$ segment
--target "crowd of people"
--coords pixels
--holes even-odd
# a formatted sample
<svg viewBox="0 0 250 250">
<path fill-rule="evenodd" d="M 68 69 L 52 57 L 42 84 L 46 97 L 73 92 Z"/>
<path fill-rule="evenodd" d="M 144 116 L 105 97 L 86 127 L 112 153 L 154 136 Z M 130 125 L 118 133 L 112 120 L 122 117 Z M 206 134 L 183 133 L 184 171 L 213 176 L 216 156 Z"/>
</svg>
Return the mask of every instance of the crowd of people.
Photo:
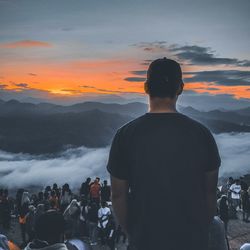
<svg viewBox="0 0 250 250">
<path fill-rule="evenodd" d="M 17 217 L 20 227 L 22 242 L 21 248 L 26 247 L 29 242 L 33 242 L 37 237 L 37 231 L 36 226 L 39 222 L 40 217 L 47 215 L 53 211 L 56 212 L 55 216 L 62 216 L 65 223 L 64 230 L 64 239 L 80 239 L 87 243 L 84 248 L 87 249 L 87 245 L 94 246 L 98 244 L 104 246 L 106 245 L 109 249 L 114 250 L 117 243 L 122 240 L 125 244 L 126 236 L 122 231 L 120 226 L 115 223 L 111 205 L 111 190 L 106 179 L 102 184 L 97 176 L 92 182 L 90 177 L 83 183 L 78 191 L 73 193 L 70 187 L 67 183 L 60 188 L 56 183 L 35 194 L 30 194 L 27 190 L 23 189 L 17 190 L 15 201 L 9 198 L 7 190 L 1 190 L 0 195 L 0 223 L 3 231 L 8 232 L 10 227 L 11 215 Z M 53 230 L 50 234 L 56 234 Z M 43 221 L 49 220 L 44 217 Z"/>
<path fill-rule="evenodd" d="M 57 249 L 74 249 L 89 249 L 88 246 L 100 245 L 109 247 L 109 249 L 114 250 L 116 245 L 119 241 L 126 242 L 126 236 L 122 231 L 121 227 L 115 223 L 111 203 L 111 189 L 106 180 L 101 183 L 100 178 L 96 177 L 93 182 L 89 177 L 82 184 L 78 191 L 73 193 L 70 187 L 67 183 L 60 188 L 56 183 L 35 194 L 30 194 L 26 189 L 18 189 L 14 200 L 8 196 L 8 190 L 0 189 L 0 226 L 1 232 L 9 232 L 12 217 L 17 218 L 20 226 L 22 241 L 20 248 L 24 248 L 28 250 L 47 247 L 48 242 L 59 244 Z M 249 223 L 250 209 L 250 188 L 243 179 L 234 179 L 230 177 L 225 185 L 218 189 L 218 204 L 217 208 L 218 216 L 224 223 L 226 233 L 229 219 L 237 219 L 238 210 L 242 212 L 242 219 L 245 223 Z M 8 249 L 19 249 L 12 242 L 8 241 L 0 235 L 0 242 L 7 242 Z M 67 245 L 60 245 L 60 238 L 62 236 Z M 214 224 L 218 223 L 215 219 Z"/>
<path fill-rule="evenodd" d="M 237 217 L 237 212 L 240 211 L 242 212 L 242 218 L 243 222 L 248 223 L 250 222 L 249 220 L 250 214 L 250 189 L 249 185 L 245 182 L 243 176 L 238 179 L 233 179 L 233 177 L 229 177 L 227 183 L 219 189 L 218 187 L 218 205 L 217 203 L 218 210 L 218 214 L 221 219 L 224 223 L 226 232 L 227 228 L 229 219 L 241 219 Z"/>
</svg>

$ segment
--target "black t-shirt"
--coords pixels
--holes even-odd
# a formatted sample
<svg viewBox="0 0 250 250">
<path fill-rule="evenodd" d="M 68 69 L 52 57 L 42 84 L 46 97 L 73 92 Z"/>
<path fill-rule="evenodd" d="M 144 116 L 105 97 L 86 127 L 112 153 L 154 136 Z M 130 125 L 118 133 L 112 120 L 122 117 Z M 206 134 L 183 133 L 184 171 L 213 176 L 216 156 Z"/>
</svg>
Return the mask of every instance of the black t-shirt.
<svg viewBox="0 0 250 250">
<path fill-rule="evenodd" d="M 219 168 L 221 162 L 216 143 L 210 131 L 202 124 L 180 113 L 147 113 L 119 128 L 112 142 L 107 168 L 111 175 L 117 178 L 128 181 L 130 189 L 129 202 L 129 230 L 132 240 L 139 249 L 168 249 L 175 250 L 184 249 L 201 250 L 206 239 L 208 227 L 206 223 L 207 217 L 205 182 L 205 173 Z"/>
<path fill-rule="evenodd" d="M 88 219 L 90 222 L 97 223 L 98 221 L 98 207 L 96 206 L 91 206 L 88 211 Z"/>
<path fill-rule="evenodd" d="M 110 186 L 103 186 L 101 189 L 101 197 L 103 201 L 110 201 L 110 199 L 111 191 Z"/>
</svg>

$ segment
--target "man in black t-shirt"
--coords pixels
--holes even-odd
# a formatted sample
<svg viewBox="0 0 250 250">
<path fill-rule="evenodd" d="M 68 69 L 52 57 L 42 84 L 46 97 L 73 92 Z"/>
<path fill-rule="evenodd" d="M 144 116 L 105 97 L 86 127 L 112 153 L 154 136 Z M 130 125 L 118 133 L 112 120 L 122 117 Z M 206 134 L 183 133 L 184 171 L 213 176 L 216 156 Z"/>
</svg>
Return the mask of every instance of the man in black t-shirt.
<svg viewBox="0 0 250 250">
<path fill-rule="evenodd" d="M 149 96 L 150 111 L 119 128 L 114 137 L 110 152 L 107 168 L 111 175 L 112 201 L 113 208 L 119 223 L 127 234 L 133 249 L 144 250 L 207 250 L 208 229 L 216 210 L 216 191 L 218 176 L 218 169 L 220 165 L 220 158 L 216 143 L 210 131 L 202 124 L 176 111 L 176 102 L 183 89 L 182 72 L 179 64 L 172 60 L 164 58 L 155 60 L 150 64 L 147 74 L 147 80 L 144 85 L 145 91 Z M 155 185 L 149 184 L 152 179 L 157 180 Z M 176 185 L 177 181 L 182 185 Z"/>
<path fill-rule="evenodd" d="M 104 181 L 103 185 L 104 184 L 101 188 L 101 201 L 104 202 L 110 201 L 111 191 L 110 186 L 108 186 L 107 180 L 104 180 Z"/>
</svg>

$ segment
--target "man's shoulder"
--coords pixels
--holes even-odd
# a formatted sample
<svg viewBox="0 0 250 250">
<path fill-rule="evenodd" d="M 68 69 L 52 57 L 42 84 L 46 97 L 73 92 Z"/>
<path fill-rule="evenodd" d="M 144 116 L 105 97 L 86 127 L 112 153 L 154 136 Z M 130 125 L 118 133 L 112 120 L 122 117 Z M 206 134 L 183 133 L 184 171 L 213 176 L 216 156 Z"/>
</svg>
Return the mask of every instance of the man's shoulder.
<svg viewBox="0 0 250 250">
<path fill-rule="evenodd" d="M 178 115 L 180 116 L 178 116 L 181 122 L 178 124 L 182 124 L 183 128 L 193 130 L 191 131 L 195 131 L 199 134 L 202 134 L 206 136 L 211 136 L 211 132 L 209 128 L 208 128 L 203 124 L 199 121 L 184 114 L 179 112 Z M 144 123 L 147 122 L 146 116 L 147 118 L 147 113 L 144 114 L 126 123 L 117 129 L 117 134 L 120 135 L 126 135 L 131 133 L 136 130 L 137 127 L 143 126 Z"/>
<path fill-rule="evenodd" d="M 142 123 L 145 117 L 145 114 L 142 115 L 126 123 L 117 129 L 117 133 L 119 134 L 120 133 L 125 133 L 130 131 L 134 129 L 140 124 Z"/>
<path fill-rule="evenodd" d="M 211 132 L 209 128 L 204 125 L 204 124 L 197 120 L 186 115 L 182 114 L 186 121 L 186 122 L 190 124 L 190 126 L 194 128 L 195 129 L 202 131 L 204 133 L 209 134 L 207 133 L 211 134 Z"/>
</svg>

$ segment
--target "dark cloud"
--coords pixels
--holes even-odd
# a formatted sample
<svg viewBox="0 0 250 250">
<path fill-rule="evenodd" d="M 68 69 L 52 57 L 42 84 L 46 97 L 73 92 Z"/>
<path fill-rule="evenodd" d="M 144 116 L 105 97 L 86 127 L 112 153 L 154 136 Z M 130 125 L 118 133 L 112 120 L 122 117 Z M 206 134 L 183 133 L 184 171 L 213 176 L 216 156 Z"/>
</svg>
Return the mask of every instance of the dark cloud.
<svg viewBox="0 0 250 250">
<path fill-rule="evenodd" d="M 155 41 L 153 42 L 142 42 L 134 44 L 132 46 L 140 49 L 146 52 L 155 53 L 155 52 L 159 52 L 164 53 L 162 52 L 167 52 L 168 50 L 167 42 L 165 41 Z"/>
<path fill-rule="evenodd" d="M 101 88 L 97 88 L 93 86 L 85 85 L 80 85 L 79 87 L 85 88 L 89 89 L 87 88 L 95 89 L 97 91 L 109 93 L 125 94 L 131 94 L 138 93 L 138 92 L 122 91 L 116 90 L 112 90 Z"/>
<path fill-rule="evenodd" d="M 214 83 L 218 85 L 233 86 L 238 86 L 242 85 L 246 86 L 250 85 L 250 71 L 227 70 L 226 70 L 219 70 L 215 71 L 211 71 L 191 72 L 186 72 L 184 73 L 184 82 L 210 82 Z M 194 75 L 191 77 L 185 78 L 188 75 Z"/>
<path fill-rule="evenodd" d="M 145 60 L 140 64 L 142 65 L 147 66 L 154 60 L 151 60 L 147 59 L 149 60 Z"/>
<path fill-rule="evenodd" d="M 207 47 L 203 47 L 195 45 L 189 46 L 181 46 L 173 45 L 169 47 L 170 51 L 181 60 L 187 60 L 191 63 L 189 64 L 206 65 L 229 65 L 240 66 L 245 67 L 250 66 L 250 61 L 248 60 L 241 60 L 234 58 L 216 57 L 215 52 L 211 48 Z"/>
<path fill-rule="evenodd" d="M 130 73 L 134 75 L 145 76 L 146 76 L 147 72 L 146 70 L 139 70 L 135 71 L 131 71 Z"/>
<path fill-rule="evenodd" d="M 207 90 L 221 90 L 218 88 L 212 87 L 208 87 Z"/>
<path fill-rule="evenodd" d="M 95 89 L 95 87 L 94 86 L 86 85 L 80 85 L 80 87 L 84 88 L 88 88 Z"/>
<path fill-rule="evenodd" d="M 142 77 L 128 77 L 124 78 L 125 81 L 134 82 L 145 82 L 146 80 L 146 78 Z"/>
<path fill-rule="evenodd" d="M 22 88 L 29 88 L 29 85 L 26 83 L 14 83 L 15 86 Z"/>
<path fill-rule="evenodd" d="M 188 83 L 195 82 L 209 82 L 214 83 L 218 85 L 233 86 L 238 86 L 243 85 L 245 86 L 250 85 L 250 71 L 230 70 L 219 70 L 215 71 L 211 71 L 191 72 L 183 72 L 183 74 L 184 82 Z M 130 71 L 129 73 L 134 75 L 135 76 L 125 78 L 124 80 L 131 82 L 144 82 L 146 79 L 147 70 L 137 70 L 135 71 Z M 212 87 L 207 89 L 209 90 L 218 90 L 218 88 Z"/>
<path fill-rule="evenodd" d="M 33 73 L 28 73 L 28 75 L 33 76 L 37 76 L 37 74 Z"/>
<path fill-rule="evenodd" d="M 242 60 L 241 62 L 241 66 L 250 67 L 250 60 Z"/>
<path fill-rule="evenodd" d="M 220 57 L 216 56 L 216 52 L 209 47 L 205 47 L 194 45 L 188 45 L 182 46 L 174 44 L 169 45 L 166 41 L 156 41 L 154 42 L 142 42 L 131 45 L 133 46 L 143 50 L 143 51 L 148 52 L 155 54 L 163 54 L 168 57 L 177 57 L 180 61 L 187 60 L 189 64 L 202 65 L 230 65 L 244 67 L 250 67 L 250 60 L 241 60 L 234 58 Z M 144 60 L 143 65 L 149 65 L 152 60 Z"/>
</svg>

